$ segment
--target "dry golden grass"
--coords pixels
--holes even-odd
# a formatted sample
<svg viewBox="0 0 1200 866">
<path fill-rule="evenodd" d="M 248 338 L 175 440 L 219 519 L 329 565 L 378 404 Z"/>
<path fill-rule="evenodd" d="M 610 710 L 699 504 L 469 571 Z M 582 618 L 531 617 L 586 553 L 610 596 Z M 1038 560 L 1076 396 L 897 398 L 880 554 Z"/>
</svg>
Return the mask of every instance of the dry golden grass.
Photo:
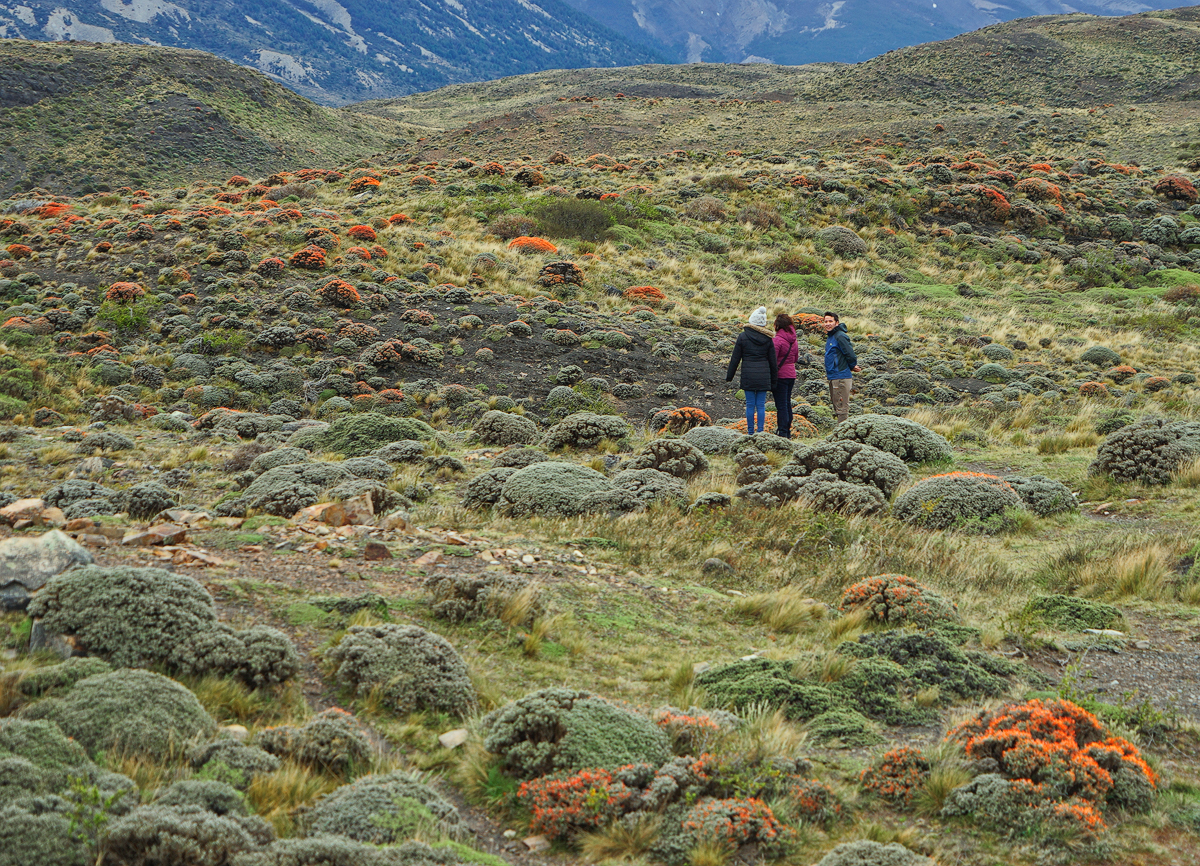
<svg viewBox="0 0 1200 866">
<path fill-rule="evenodd" d="M 1145 547 L 1117 554 L 1110 559 L 1097 560 L 1087 563 L 1080 575 L 1080 594 L 1091 597 L 1105 597 L 1115 599 L 1136 598 L 1152 601 L 1162 599 L 1168 587 L 1168 580 L 1175 557 L 1173 551 L 1162 543 L 1149 543 Z"/>
<path fill-rule="evenodd" d="M 634 860 L 647 854 L 661 834 L 664 818 L 660 815 L 637 815 L 633 821 L 618 821 L 591 833 L 582 834 L 578 840 L 578 848 L 583 858 L 588 862 L 598 862 L 608 860 Z"/>
<path fill-rule="evenodd" d="M 796 587 L 785 587 L 773 592 L 753 595 L 734 601 L 733 612 L 738 615 L 757 619 L 771 630 L 787 634 L 792 634 L 805 630 L 822 621 L 826 616 L 827 608 L 824 604 L 814 601 Z"/>
</svg>

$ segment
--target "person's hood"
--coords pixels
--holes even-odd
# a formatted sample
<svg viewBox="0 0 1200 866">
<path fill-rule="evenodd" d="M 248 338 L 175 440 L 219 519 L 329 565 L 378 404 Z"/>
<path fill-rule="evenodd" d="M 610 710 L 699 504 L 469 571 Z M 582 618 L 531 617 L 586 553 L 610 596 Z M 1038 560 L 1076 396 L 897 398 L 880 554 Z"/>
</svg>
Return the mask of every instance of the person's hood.
<svg viewBox="0 0 1200 866">
<path fill-rule="evenodd" d="M 744 332 L 752 338 L 757 340 L 760 336 L 772 341 L 775 333 L 767 328 L 748 324 L 744 326 Z"/>
<path fill-rule="evenodd" d="M 832 331 L 827 333 L 827 338 L 831 338 L 836 336 L 839 332 L 843 333 L 847 333 L 847 330 L 845 324 L 839 322 Z"/>
</svg>

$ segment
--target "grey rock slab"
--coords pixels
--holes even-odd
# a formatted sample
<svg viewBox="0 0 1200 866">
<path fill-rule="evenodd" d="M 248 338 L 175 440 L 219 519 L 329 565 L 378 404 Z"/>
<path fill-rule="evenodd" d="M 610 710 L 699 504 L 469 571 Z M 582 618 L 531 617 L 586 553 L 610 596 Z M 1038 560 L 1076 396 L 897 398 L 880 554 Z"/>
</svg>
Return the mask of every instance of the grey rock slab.
<svg viewBox="0 0 1200 866">
<path fill-rule="evenodd" d="M 44 586 L 49 578 L 76 565 L 85 565 L 93 563 L 93 557 L 84 547 L 59 530 L 53 530 L 34 537 L 15 537 L 0 541 L 0 607 L 6 610 L 24 609 L 28 602 L 29 596 Z"/>
</svg>

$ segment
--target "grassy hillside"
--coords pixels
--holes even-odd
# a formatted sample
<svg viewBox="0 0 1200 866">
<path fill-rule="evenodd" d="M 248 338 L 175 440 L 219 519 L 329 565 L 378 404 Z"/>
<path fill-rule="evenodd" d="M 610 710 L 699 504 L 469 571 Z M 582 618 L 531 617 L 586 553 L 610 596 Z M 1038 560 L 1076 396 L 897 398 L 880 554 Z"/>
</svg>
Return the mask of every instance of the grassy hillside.
<svg viewBox="0 0 1200 866">
<path fill-rule="evenodd" d="M 621 69 L 621 91 L 572 99 L 601 78 L 529 93 L 535 78 L 499 81 L 490 120 L 464 88 L 419 97 L 398 128 L 442 127 L 404 149 L 319 167 L 305 150 L 264 170 L 234 165 L 192 181 L 69 196 L 15 191 L 0 206 L 0 544 L 60 526 L 96 557 L 97 569 L 54 576 L 27 607 L 11 584 L 0 620 L 0 757 L 11 771 L 0 804 L 15 861 L 136 862 L 199 837 L 209 862 L 468 866 L 593 861 L 643 866 L 1045 864 L 1193 866 L 1200 843 L 1200 380 L 1200 163 L 1186 139 L 1191 100 L 1088 107 L 803 100 L 779 89 L 784 69 Z M 794 316 L 798 349 L 791 439 L 772 436 L 785 397 L 769 400 L 765 435 L 749 435 L 731 354 L 757 306 Z M 847 422 L 837 423 L 828 399 L 823 312 L 840 312 L 858 355 Z M 31 650 L 32 614 L 84 659 Z"/>
<path fill-rule="evenodd" d="M 393 123 L 319 107 L 261 74 L 201 52 L 117 44 L 57 43 L 0 40 L 0 195 L 41 186 L 77 193 L 127 185 L 176 184 L 237 170 L 265 173 L 305 158 L 317 164 L 332 164 L 396 144 L 397 129 Z"/>
</svg>

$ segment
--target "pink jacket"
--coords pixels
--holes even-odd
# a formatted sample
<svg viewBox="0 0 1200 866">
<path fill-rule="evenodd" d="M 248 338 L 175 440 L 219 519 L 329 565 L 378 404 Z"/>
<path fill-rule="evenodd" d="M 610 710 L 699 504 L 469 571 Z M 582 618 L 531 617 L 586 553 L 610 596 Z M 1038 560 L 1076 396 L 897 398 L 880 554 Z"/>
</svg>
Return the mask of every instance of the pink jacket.
<svg viewBox="0 0 1200 866">
<path fill-rule="evenodd" d="M 796 334 L 794 330 L 780 330 L 775 333 L 773 340 L 778 362 L 778 379 L 795 379 L 797 374 L 795 366 L 798 358 L 798 343 Z"/>
</svg>

